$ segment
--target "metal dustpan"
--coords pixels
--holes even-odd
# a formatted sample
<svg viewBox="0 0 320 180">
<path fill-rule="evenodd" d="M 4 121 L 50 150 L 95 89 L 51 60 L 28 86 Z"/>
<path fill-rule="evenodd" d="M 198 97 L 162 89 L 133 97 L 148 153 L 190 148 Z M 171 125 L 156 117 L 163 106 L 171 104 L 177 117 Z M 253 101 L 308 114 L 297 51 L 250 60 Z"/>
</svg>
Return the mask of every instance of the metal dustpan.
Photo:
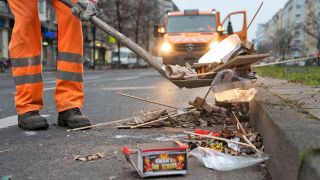
<svg viewBox="0 0 320 180">
<path fill-rule="evenodd" d="M 203 74 L 199 74 L 199 75 L 195 77 L 198 79 L 184 80 L 171 80 L 172 84 L 173 83 L 180 88 L 196 88 L 201 87 L 210 86 L 217 73 L 218 72 L 225 69 L 231 69 L 236 67 L 240 67 L 249 66 L 269 56 L 269 54 L 255 54 L 253 55 L 247 55 L 237 56 L 234 58 L 225 63 L 218 66 L 211 71 Z"/>
</svg>

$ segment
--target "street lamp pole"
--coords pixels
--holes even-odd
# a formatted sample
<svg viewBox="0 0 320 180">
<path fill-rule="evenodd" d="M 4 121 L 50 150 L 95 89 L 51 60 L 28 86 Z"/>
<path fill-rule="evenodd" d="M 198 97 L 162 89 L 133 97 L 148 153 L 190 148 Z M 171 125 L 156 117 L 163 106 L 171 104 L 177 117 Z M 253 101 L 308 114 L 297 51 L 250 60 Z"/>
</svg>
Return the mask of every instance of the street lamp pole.
<svg viewBox="0 0 320 180">
<path fill-rule="evenodd" d="M 92 29 L 93 37 L 93 71 L 95 69 L 96 63 L 96 58 L 95 60 L 96 54 L 96 28 L 94 25 Z"/>
</svg>

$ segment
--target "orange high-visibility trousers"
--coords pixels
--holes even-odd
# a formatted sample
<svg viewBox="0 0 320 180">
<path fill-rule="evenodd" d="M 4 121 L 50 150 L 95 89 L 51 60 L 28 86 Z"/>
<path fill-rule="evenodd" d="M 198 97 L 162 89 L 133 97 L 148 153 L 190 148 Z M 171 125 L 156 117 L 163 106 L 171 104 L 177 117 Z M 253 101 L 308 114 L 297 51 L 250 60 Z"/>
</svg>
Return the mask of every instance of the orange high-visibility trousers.
<svg viewBox="0 0 320 180">
<path fill-rule="evenodd" d="M 9 47 L 9 51 L 12 64 L 12 72 L 16 87 L 15 101 L 17 113 L 22 114 L 30 111 L 39 110 L 43 107 L 43 85 L 42 78 L 41 47 L 42 42 L 41 33 L 41 27 L 38 14 L 38 0 L 8 0 L 9 6 L 14 16 L 15 22 Z M 55 95 L 55 100 L 58 112 L 74 108 L 82 108 L 84 96 L 83 93 L 83 65 L 82 61 L 83 47 L 82 26 L 80 21 L 72 14 L 70 9 L 57 0 L 51 0 L 57 15 L 58 31 L 58 42 L 57 75 Z"/>
</svg>

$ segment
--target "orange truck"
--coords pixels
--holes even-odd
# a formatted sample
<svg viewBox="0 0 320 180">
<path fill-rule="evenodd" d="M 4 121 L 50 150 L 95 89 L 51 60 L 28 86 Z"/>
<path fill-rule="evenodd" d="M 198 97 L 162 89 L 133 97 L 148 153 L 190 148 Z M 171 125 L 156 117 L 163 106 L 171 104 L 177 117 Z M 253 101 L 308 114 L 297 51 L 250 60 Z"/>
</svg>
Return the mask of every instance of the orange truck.
<svg viewBox="0 0 320 180">
<path fill-rule="evenodd" d="M 220 12 L 214 10 L 210 11 L 188 10 L 181 12 L 169 12 L 166 18 L 165 26 L 156 26 L 155 31 L 155 37 L 162 37 L 162 41 L 158 47 L 158 53 L 163 59 L 163 64 L 169 64 L 173 65 L 177 64 L 185 67 L 187 63 L 191 65 L 197 62 L 199 58 L 205 54 L 211 48 L 212 48 L 225 38 L 235 33 L 239 35 L 243 40 L 247 40 L 247 34 L 246 27 L 247 29 L 246 11 L 239 11 L 228 14 L 221 22 L 220 17 Z"/>
</svg>

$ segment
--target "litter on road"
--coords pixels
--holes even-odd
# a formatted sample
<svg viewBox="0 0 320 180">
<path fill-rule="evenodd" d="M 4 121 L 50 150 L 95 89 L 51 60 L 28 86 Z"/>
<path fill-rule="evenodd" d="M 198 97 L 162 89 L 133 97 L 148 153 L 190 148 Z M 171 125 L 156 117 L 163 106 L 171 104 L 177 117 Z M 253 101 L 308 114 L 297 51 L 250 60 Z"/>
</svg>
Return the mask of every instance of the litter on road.
<svg viewBox="0 0 320 180">
<path fill-rule="evenodd" d="M 91 161 L 99 159 L 104 158 L 104 153 L 94 153 L 96 154 L 82 155 L 76 156 L 75 155 L 74 160 L 85 161 Z"/>
<path fill-rule="evenodd" d="M 12 175 L 7 175 L 5 176 L 4 176 L 0 179 L 3 180 L 11 180 L 12 179 Z"/>
<path fill-rule="evenodd" d="M 3 153 L 12 151 L 14 149 L 7 149 L 3 150 L 0 150 L 0 153 Z"/>
<path fill-rule="evenodd" d="M 205 167 L 216 170 L 223 171 L 227 171 L 248 167 L 257 164 L 261 163 L 269 158 L 264 154 L 258 154 L 247 156 L 233 156 L 228 154 L 222 153 L 218 151 L 210 149 L 211 148 L 198 147 L 190 152 L 189 155 L 196 157 Z"/>
<path fill-rule="evenodd" d="M 268 159 L 268 155 L 263 153 L 264 148 L 261 136 L 250 127 L 248 121 L 248 111 L 241 111 L 243 105 L 249 101 L 234 102 L 224 101 L 227 105 L 224 107 L 219 107 L 213 104 L 208 103 L 204 98 L 197 97 L 189 103 L 190 107 L 186 110 L 181 112 L 177 110 L 168 111 L 165 109 L 154 110 L 146 113 L 138 119 L 134 118 L 117 127 L 120 129 L 149 128 L 156 128 L 163 127 L 167 129 L 166 131 L 174 131 L 187 134 L 188 135 L 176 139 L 187 145 L 187 152 L 189 152 L 189 156 L 195 156 L 205 167 L 221 171 L 227 171 L 246 167 L 258 164 Z M 145 177 L 155 175 L 173 175 L 180 171 L 172 171 L 160 168 L 161 166 L 175 168 L 177 167 L 177 161 L 169 162 L 170 156 L 166 153 L 159 155 L 158 160 L 161 156 L 163 161 L 168 163 L 160 165 L 156 163 L 156 160 L 144 159 L 142 155 L 138 153 L 138 165 L 136 165 L 130 155 L 124 153 L 126 158 L 135 169 L 139 173 L 141 177 Z M 184 129 L 189 128 L 193 129 L 199 127 L 205 129 L 195 129 L 194 132 L 184 131 Z M 211 126 L 216 127 L 223 127 L 218 131 L 209 130 Z M 186 157 L 184 162 L 188 162 L 188 157 Z M 160 173 L 157 168 L 165 172 Z M 162 148 L 168 149 L 164 144 Z M 157 155 L 152 157 L 157 159 Z M 151 172 L 147 173 L 147 169 Z"/>
<path fill-rule="evenodd" d="M 126 147 L 122 148 L 122 152 L 125 156 L 127 161 L 132 165 L 142 178 L 143 177 L 159 176 L 168 175 L 183 175 L 187 174 L 187 145 L 182 143 L 178 141 L 170 141 L 166 142 L 156 143 L 138 144 L 137 166 L 131 157 L 131 150 Z"/>
</svg>

